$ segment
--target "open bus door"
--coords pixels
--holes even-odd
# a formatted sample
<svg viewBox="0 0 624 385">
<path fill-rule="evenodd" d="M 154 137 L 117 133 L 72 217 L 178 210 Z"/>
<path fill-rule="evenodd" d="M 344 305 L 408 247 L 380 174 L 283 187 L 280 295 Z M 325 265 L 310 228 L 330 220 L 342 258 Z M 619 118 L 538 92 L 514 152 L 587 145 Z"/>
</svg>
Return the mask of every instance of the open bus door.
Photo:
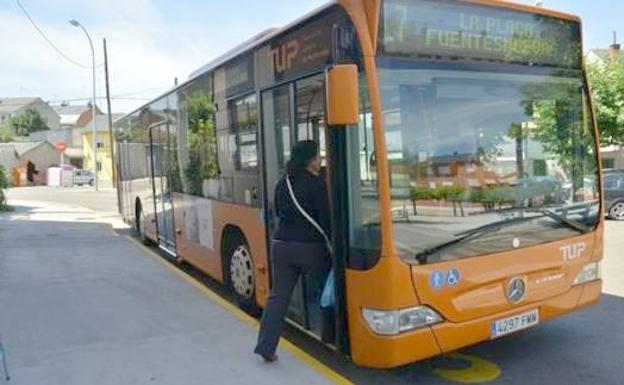
<svg viewBox="0 0 624 385">
<path fill-rule="evenodd" d="M 163 121 L 150 126 L 149 131 L 151 146 L 151 158 L 152 164 L 151 171 L 152 189 L 154 197 L 154 206 L 156 218 L 158 243 L 160 248 L 174 256 L 176 253 L 176 239 L 173 204 L 171 186 L 171 161 L 175 158 L 173 155 L 176 150 L 173 146 L 174 142 L 169 122 Z"/>
<path fill-rule="evenodd" d="M 274 228 L 275 222 L 273 209 L 274 205 L 274 188 L 285 171 L 286 164 L 290 157 L 290 150 L 299 140 L 314 140 L 319 144 L 323 170 L 322 174 L 326 179 L 331 195 L 333 196 L 330 178 L 335 180 L 334 165 L 330 159 L 331 154 L 328 150 L 325 105 L 325 74 L 319 74 L 301 80 L 262 92 L 263 123 L 265 164 L 266 209 L 268 237 Z M 342 338 L 344 333 L 336 325 L 345 324 L 339 320 L 347 315 L 343 312 L 335 315 L 322 311 L 319 301 L 327 276 L 318 276 L 304 275 L 297 284 L 294 291 L 287 316 L 290 322 L 295 324 L 316 338 L 330 344 L 335 344 L 334 330 L 339 331 L 336 337 Z M 336 274 L 341 276 L 344 270 L 344 263 L 334 261 L 334 267 L 343 269 Z M 346 254 L 341 250 L 334 250 L 334 258 L 342 258 Z M 343 293 L 339 292 L 336 297 L 341 298 Z"/>
</svg>

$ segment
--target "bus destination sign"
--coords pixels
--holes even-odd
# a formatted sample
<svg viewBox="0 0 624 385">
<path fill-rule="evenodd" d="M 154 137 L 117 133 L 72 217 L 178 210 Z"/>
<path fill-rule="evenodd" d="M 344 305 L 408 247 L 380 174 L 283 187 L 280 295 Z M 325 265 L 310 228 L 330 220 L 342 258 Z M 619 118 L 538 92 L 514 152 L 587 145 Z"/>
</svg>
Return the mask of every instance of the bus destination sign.
<svg viewBox="0 0 624 385">
<path fill-rule="evenodd" d="M 486 60 L 568 68 L 580 68 L 582 58 L 581 51 L 580 26 L 576 22 L 530 13 L 445 0 L 385 0 L 383 10 L 383 23 L 381 41 L 381 48 L 384 54 L 407 56 L 425 56 L 472 60 Z"/>
</svg>

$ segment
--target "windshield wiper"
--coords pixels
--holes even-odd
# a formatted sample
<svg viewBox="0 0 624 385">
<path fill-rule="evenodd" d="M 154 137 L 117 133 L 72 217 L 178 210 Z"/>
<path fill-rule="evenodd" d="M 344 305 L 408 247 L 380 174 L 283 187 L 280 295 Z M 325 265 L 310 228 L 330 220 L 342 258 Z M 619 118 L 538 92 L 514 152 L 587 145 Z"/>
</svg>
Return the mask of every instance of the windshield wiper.
<svg viewBox="0 0 624 385">
<path fill-rule="evenodd" d="M 539 213 L 556 221 L 559 223 L 564 225 L 583 234 L 589 232 L 591 228 L 581 223 L 575 221 L 569 220 L 569 219 L 550 210 L 546 209 L 528 209 L 527 212 L 534 212 Z"/>
<path fill-rule="evenodd" d="M 453 234 L 457 237 L 451 240 L 426 249 L 414 256 L 415 259 L 421 264 L 427 264 L 429 257 L 442 250 L 467 241 L 475 237 L 498 231 L 504 227 L 536 219 L 537 217 L 516 217 L 516 218 L 490 223 L 461 233 Z"/>
<path fill-rule="evenodd" d="M 545 217 L 550 218 L 574 230 L 584 234 L 591 230 L 588 226 L 568 219 L 558 214 L 546 209 L 526 209 L 525 212 L 542 214 L 537 216 L 518 217 L 488 224 L 463 232 L 455 234 L 456 238 L 438 245 L 428 248 L 417 254 L 413 257 L 421 264 L 427 264 L 429 257 L 440 251 L 472 239 L 478 236 L 498 231 L 502 228 L 508 226 Z"/>
</svg>

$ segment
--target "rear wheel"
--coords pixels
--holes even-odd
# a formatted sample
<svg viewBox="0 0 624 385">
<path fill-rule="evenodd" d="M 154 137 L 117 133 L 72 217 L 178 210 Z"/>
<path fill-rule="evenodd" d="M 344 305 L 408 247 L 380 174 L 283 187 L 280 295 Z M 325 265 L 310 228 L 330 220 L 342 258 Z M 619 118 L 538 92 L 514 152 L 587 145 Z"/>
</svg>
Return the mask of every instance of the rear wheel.
<svg viewBox="0 0 624 385">
<path fill-rule="evenodd" d="M 621 202 L 617 202 L 612 206 L 611 207 L 609 211 L 609 217 L 615 220 L 622 221 L 624 220 L 624 201 L 619 201 Z"/>
<path fill-rule="evenodd" d="M 260 311 L 255 302 L 255 269 L 252 256 L 246 241 L 242 235 L 237 232 L 228 234 L 224 238 L 224 280 L 235 296 L 239 306 L 248 313 L 253 316 L 260 316 Z"/>
</svg>

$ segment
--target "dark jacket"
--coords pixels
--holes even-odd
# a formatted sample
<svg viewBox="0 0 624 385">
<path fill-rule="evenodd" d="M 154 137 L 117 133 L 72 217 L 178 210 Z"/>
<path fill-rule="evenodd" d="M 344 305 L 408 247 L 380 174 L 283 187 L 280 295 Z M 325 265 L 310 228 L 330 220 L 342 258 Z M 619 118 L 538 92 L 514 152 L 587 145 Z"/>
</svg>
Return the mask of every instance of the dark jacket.
<svg viewBox="0 0 624 385">
<path fill-rule="evenodd" d="M 317 229 L 300 213 L 290 197 L 285 177 L 282 177 L 275 188 L 275 213 L 278 220 L 277 227 L 273 235 L 276 240 L 301 242 L 316 243 L 325 243 L 324 239 Z M 305 210 L 325 231 L 328 237 L 331 237 L 329 203 L 327 189 L 323 179 L 306 171 L 290 177 L 291 183 L 296 197 L 300 204 Z"/>
</svg>

